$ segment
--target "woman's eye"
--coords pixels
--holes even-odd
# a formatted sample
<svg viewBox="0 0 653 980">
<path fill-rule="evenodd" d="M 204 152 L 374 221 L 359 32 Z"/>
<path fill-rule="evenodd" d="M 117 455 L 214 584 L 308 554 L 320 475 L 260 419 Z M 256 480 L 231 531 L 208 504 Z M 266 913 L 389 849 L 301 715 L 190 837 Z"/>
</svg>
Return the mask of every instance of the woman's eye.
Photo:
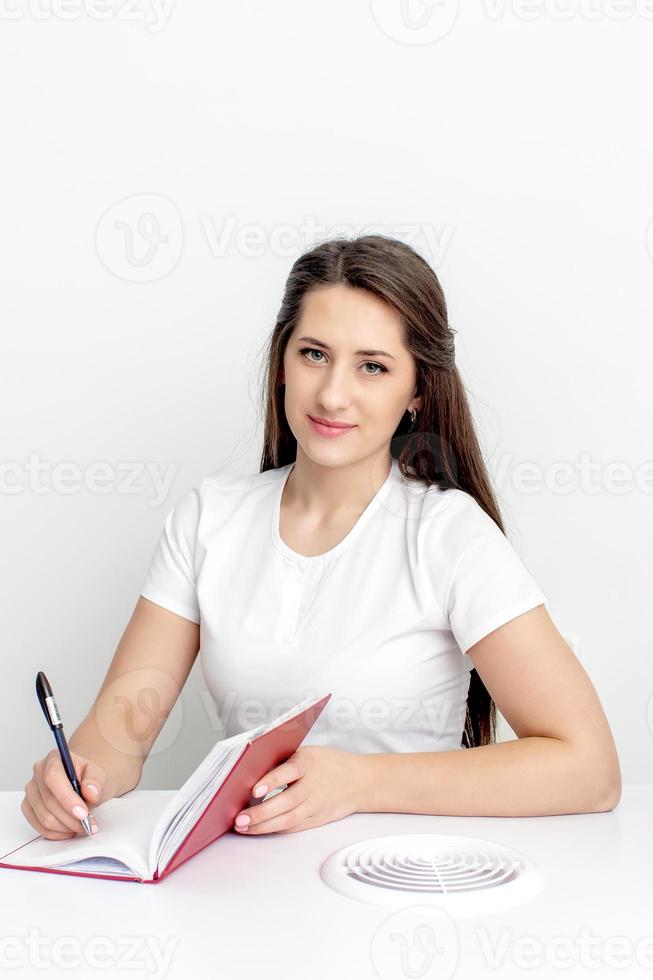
<svg viewBox="0 0 653 980">
<path fill-rule="evenodd" d="M 324 353 L 317 349 L 309 348 L 305 348 L 300 351 L 301 354 L 306 354 L 306 355 L 312 352 L 320 354 Z M 312 358 L 308 358 L 308 360 L 312 360 Z"/>
<path fill-rule="evenodd" d="M 384 366 L 375 362 L 365 362 L 366 365 L 371 365 L 379 370 L 374 372 L 365 371 L 364 373 L 374 376 L 387 372 L 387 368 Z M 323 352 L 315 348 L 304 348 L 300 350 L 300 354 L 307 355 L 311 353 L 323 354 Z M 307 359 L 315 363 L 321 363 L 309 357 Z"/>
</svg>

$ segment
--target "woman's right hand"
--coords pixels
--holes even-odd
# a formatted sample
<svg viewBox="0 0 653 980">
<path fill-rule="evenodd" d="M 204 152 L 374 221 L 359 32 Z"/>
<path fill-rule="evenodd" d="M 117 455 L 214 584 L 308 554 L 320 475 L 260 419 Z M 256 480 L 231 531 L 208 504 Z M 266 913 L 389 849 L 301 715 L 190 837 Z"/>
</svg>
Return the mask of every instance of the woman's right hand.
<svg viewBox="0 0 653 980">
<path fill-rule="evenodd" d="M 21 803 L 21 811 L 29 823 L 45 838 L 55 840 L 67 839 L 86 834 L 80 820 L 88 814 L 90 808 L 113 797 L 106 771 L 101 765 L 71 750 L 70 753 L 82 793 L 81 799 L 74 790 L 66 774 L 58 749 L 54 748 L 45 757 L 34 764 L 32 777 L 25 786 L 25 796 Z M 91 827 L 94 834 L 98 829 L 95 818 L 91 815 Z M 80 806 L 83 811 L 76 814 L 74 808 Z"/>
</svg>

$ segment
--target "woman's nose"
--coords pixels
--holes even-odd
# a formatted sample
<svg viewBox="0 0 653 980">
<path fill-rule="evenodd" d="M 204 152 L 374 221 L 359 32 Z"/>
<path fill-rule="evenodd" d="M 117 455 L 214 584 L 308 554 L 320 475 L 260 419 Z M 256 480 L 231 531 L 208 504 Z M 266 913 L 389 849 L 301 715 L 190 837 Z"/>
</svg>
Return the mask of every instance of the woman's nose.
<svg viewBox="0 0 653 980">
<path fill-rule="evenodd" d="M 325 409 L 332 413 L 345 410 L 351 403 L 351 379 L 346 371 L 337 372 L 334 368 L 328 377 L 323 378 L 318 393 L 318 398 Z"/>
</svg>

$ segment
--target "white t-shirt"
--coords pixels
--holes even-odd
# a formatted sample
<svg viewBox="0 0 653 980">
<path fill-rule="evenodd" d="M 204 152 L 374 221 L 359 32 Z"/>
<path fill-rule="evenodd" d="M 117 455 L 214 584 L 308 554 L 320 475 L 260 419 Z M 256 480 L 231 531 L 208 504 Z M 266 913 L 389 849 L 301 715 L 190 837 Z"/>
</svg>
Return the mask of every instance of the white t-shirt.
<svg viewBox="0 0 653 980">
<path fill-rule="evenodd" d="M 152 601 L 200 625 L 200 663 L 227 737 L 270 721 L 302 699 L 332 695 L 302 745 L 329 745 L 358 753 L 449 750 L 460 749 L 472 661 L 465 651 L 488 633 L 531 608 L 549 602 L 505 536 L 470 494 L 458 489 L 443 490 L 404 479 L 394 458 L 389 475 L 348 534 L 322 556 L 302 556 L 287 546 L 278 533 L 281 492 L 294 464 L 244 476 L 209 475 L 168 512 L 141 594 Z"/>
</svg>

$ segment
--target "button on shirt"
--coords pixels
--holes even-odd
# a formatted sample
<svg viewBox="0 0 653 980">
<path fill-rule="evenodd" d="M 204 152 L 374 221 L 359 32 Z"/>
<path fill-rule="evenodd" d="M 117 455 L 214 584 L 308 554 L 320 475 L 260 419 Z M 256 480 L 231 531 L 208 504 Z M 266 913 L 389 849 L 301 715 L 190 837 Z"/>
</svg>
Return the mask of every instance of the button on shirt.
<svg viewBox="0 0 653 980">
<path fill-rule="evenodd" d="M 359 753 L 448 750 L 461 748 L 472 661 L 466 652 L 473 644 L 509 620 L 548 600 L 506 537 L 471 495 L 459 489 L 443 490 L 404 478 L 394 458 L 387 478 L 343 540 L 318 557 L 295 553 L 279 536 L 281 493 L 295 463 L 244 476 L 212 475 L 184 495 L 168 513 L 152 557 L 141 595 L 200 625 L 200 663 L 227 737 L 270 721 L 300 701 L 330 693 L 332 697 L 301 744 L 328 745 Z"/>
</svg>

